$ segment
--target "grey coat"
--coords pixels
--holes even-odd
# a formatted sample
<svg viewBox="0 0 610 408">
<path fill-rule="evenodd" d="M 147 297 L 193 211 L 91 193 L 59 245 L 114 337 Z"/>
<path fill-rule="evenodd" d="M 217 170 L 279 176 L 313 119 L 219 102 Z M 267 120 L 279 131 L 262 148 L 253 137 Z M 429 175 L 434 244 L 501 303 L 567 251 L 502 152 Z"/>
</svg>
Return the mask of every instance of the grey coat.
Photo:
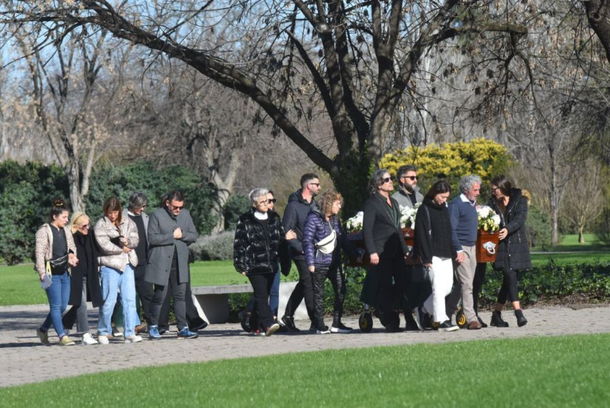
<svg viewBox="0 0 610 408">
<path fill-rule="evenodd" d="M 411 199 L 407 195 L 400 187 L 399 190 L 395 192 L 391 197 L 396 200 L 401 207 L 405 207 L 412 208 L 413 206 Z M 414 192 L 416 199 L 416 203 L 422 203 L 424 198 L 416 185 Z"/>
<path fill-rule="evenodd" d="M 174 251 L 176 248 L 177 254 L 179 279 L 180 283 L 189 281 L 189 275 L 188 258 L 189 254 L 188 245 L 195 242 L 198 236 L 194 223 L 188 210 L 183 209 L 175 219 L 165 208 L 159 208 L 150 215 L 148 225 L 148 230 L 149 254 L 145 275 L 145 281 L 155 284 L 163 286 L 167 285 L 169 278 Z M 174 230 L 181 227 L 183 235 L 181 239 L 174 239 Z"/>
</svg>

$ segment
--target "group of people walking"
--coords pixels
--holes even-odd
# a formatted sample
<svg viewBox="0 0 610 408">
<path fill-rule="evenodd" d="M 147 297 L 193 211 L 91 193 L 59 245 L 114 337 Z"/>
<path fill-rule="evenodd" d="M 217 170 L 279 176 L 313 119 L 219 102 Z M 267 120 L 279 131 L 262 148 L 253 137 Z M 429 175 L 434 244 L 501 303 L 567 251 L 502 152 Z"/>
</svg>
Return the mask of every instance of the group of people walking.
<svg viewBox="0 0 610 408">
<path fill-rule="evenodd" d="M 409 165 L 400 168 L 397 175 L 399 190 L 393 193 L 395 180 L 386 169 L 376 170 L 370 181 L 370 197 L 365 201 L 362 234 L 369 262 L 361 300 L 375 308 L 375 313 L 389 333 L 401 331 L 399 314 L 403 311 L 406 321 L 406 330 L 422 330 L 429 328 L 450 332 L 460 328 L 451 321 L 460 303 L 467 320 L 466 328 L 473 330 L 488 326 L 478 315 L 478 296 L 485 278 L 486 264 L 477 262 L 476 245 L 478 227 L 477 202 L 481 187 L 481 178 L 475 175 L 464 176 L 459 183 L 460 195 L 448 203 L 452 187 L 445 179 L 434 183 L 426 194 L 422 195 L 418 188 L 417 167 Z M 304 174 L 300 181 L 301 188 L 290 195 L 283 220 L 269 206 L 276 198 L 270 199 L 268 189 L 255 189 L 250 194 L 252 207 L 238 222 L 234 243 L 235 269 L 250 279 L 254 290 L 253 303 L 239 316 L 244 330 L 269 336 L 281 329 L 288 331 L 301 331 L 295 326 L 294 315 L 303 299 L 311 322 L 309 330 L 318 334 L 345 333 L 353 330 L 341 323 L 346 287 L 341 258 L 341 251 L 362 263 L 364 252 L 345 236 L 338 215 L 343 203 L 341 195 L 331 189 L 321 194 L 320 179 L 314 174 Z M 500 217 L 499 243 L 494 268 L 502 271 L 504 278 L 490 322 L 491 326 L 508 327 L 501 314 L 507 299 L 511 301 L 519 327 L 527 323 L 519 302 L 516 272 L 531 267 L 525 224 L 529 202 L 519 189 L 514 188 L 504 175 L 492 179 L 490 206 Z M 288 301 L 283 316 L 278 318 L 277 299 L 271 301 L 274 307 L 270 308 L 270 290 L 279 277 L 279 270 L 286 271 L 286 251 L 298 270 L 299 280 Z M 406 245 L 401 227 L 401 208 L 418 206 L 413 249 Z M 334 292 L 333 321 L 330 328 L 324 324 L 324 282 L 330 280 Z"/>
<path fill-rule="evenodd" d="M 451 320 L 460 302 L 470 330 L 487 327 L 478 315 L 478 299 L 487 266 L 476 261 L 477 201 L 481 187 L 481 178 L 471 174 L 460 180 L 460 195 L 447 204 L 452 186 L 445 180 L 436 181 L 424 196 L 419 190 L 416 166 L 402 166 L 397 173 L 398 191 L 394 192 L 394 178 L 384 169 L 375 171 L 369 183 L 370 196 L 364 204 L 362 232 L 364 248 L 357 247 L 343 229 L 339 217 L 343 202 L 342 195 L 332 190 L 321 193 L 319 176 L 309 173 L 301 176 L 300 188 L 290 196 L 283 219 L 275 210 L 276 199 L 272 191 L 260 187 L 249 193 L 251 207 L 237 222 L 234 243 L 234 268 L 251 282 L 254 294 L 246 309 L 239 314 L 243 329 L 258 335 L 271 336 L 279 330 L 297 332 L 294 316 L 303 299 L 311 322 L 309 330 L 318 334 L 347 333 L 353 330 L 341 322 L 347 283 L 342 264 L 342 252 L 361 263 L 367 258 L 368 264 L 361 300 L 371 306 L 388 332 L 401 332 L 399 313 L 404 313 L 407 330 L 436 329 L 449 332 L 459 329 Z M 76 323 L 84 344 L 109 344 L 109 337 L 122 335 L 126 344 L 143 341 L 139 333 L 147 332 L 150 340 L 160 339 L 166 325 L 171 294 L 178 328 L 178 338 L 191 339 L 208 324 L 197 313 L 191 296 L 188 245 L 196 241 L 197 232 L 180 191 L 174 190 L 162 198 L 160 207 L 147 216 L 147 196 L 138 192 L 130 196 L 128 208 L 124 210 L 116 196 L 104 202 L 103 213 L 92 229 L 90 217 L 77 211 L 69 221 L 69 210 L 61 198 L 54 201 L 49 220 L 36 233 L 36 269 L 49 300 L 50 312 L 36 333 L 43 344 L 50 344 L 48 331 L 53 325 L 61 345 L 74 345 L 65 328 Z M 508 327 L 501 314 L 507 299 L 511 301 L 519 327 L 527 323 L 519 302 L 516 271 L 531 268 L 525 225 L 529 201 L 504 175 L 492 179 L 489 205 L 500 217 L 499 243 L 494 268 L 502 271 L 504 278 L 490 322 L 491 326 Z M 279 317 L 279 273 L 288 274 L 293 261 L 300 277 L 287 303 L 283 316 Z M 414 247 L 407 246 L 401 227 L 401 207 L 416 207 Z M 331 282 L 334 294 L 332 325 L 326 326 L 324 316 L 324 286 L 327 279 Z M 96 340 L 90 331 L 87 313 L 87 300 L 100 309 Z M 112 324 L 118 298 L 122 309 L 124 333 L 114 332 Z M 68 303 L 73 307 L 65 314 Z"/>
<path fill-rule="evenodd" d="M 122 337 L 125 343 L 137 343 L 143 340 L 137 332 L 147 332 L 152 340 L 161 339 L 160 321 L 164 304 L 169 302 L 169 290 L 174 300 L 174 311 L 178 324 L 178 337 L 186 339 L 197 338 L 196 331 L 208 325 L 195 311 L 187 322 L 187 306 L 194 308 L 192 299 L 188 302 L 190 278 L 188 245 L 196 241 L 197 232 L 188 210 L 184 209 L 184 197 L 180 191 L 174 190 L 163 197 L 160 207 L 149 216 L 144 211 L 147 206 L 147 198 L 142 192 L 135 193 L 130 197 L 128 209 L 123 210 L 119 199 L 111 197 L 103 204 L 103 214 L 92 229 L 91 219 L 83 212 L 75 212 L 69 222 L 69 211 L 63 199 L 54 199 L 49 221 L 37 231 L 36 240 L 35 268 L 49 300 L 50 311 L 45 321 L 36 331 L 42 344 L 50 345 L 48 331 L 52 325 L 59 338 L 59 344 L 64 346 L 76 344 L 68 335 L 66 327 L 71 328 L 77 321 L 77 332 L 82 334 L 82 344 L 109 344 L 109 337 Z M 100 307 L 96 340 L 90 331 L 87 310 L 88 299 L 94 307 Z M 124 333 L 112 329 L 112 321 L 119 298 L 122 311 Z M 141 322 L 137 308 L 140 303 L 146 323 Z M 68 304 L 74 306 L 64 314 Z"/>
</svg>

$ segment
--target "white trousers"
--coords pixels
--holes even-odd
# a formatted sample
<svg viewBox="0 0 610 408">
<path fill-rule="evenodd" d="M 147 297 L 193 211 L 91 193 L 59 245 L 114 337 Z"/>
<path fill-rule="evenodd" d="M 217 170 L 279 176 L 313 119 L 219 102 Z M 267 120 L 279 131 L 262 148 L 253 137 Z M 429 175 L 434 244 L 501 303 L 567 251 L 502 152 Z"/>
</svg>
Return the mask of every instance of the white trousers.
<svg viewBox="0 0 610 408">
<path fill-rule="evenodd" d="M 446 258 L 432 257 L 432 266 L 429 275 L 432 286 L 432 293 L 424 303 L 423 308 L 424 312 L 433 314 L 433 321 L 442 323 L 448 320 L 446 313 L 445 298 L 452 290 L 453 282 L 453 266 L 451 258 Z"/>
</svg>

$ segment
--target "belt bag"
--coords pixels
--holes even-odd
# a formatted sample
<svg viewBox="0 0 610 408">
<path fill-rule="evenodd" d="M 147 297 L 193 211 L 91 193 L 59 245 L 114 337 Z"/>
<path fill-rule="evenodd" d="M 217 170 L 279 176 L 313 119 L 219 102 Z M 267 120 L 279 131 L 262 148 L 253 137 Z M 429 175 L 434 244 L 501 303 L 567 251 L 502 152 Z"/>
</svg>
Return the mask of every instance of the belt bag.
<svg viewBox="0 0 610 408">
<path fill-rule="evenodd" d="M 314 244 L 317 250 L 324 254 L 328 254 L 332 253 L 337 246 L 337 235 L 335 230 L 331 228 L 331 234 Z"/>
<path fill-rule="evenodd" d="M 68 254 L 65 254 L 65 255 L 52 259 L 48 261 L 50 266 L 53 271 L 60 271 L 65 269 L 68 263 Z"/>
</svg>

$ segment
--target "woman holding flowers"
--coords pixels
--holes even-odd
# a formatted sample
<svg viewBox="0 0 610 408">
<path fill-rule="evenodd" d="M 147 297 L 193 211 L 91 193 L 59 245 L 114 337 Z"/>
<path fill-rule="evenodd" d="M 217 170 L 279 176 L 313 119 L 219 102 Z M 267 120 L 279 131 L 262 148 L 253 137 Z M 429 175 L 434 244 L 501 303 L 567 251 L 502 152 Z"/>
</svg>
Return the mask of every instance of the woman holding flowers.
<svg viewBox="0 0 610 408">
<path fill-rule="evenodd" d="M 507 299 L 511 301 L 519 327 L 527 324 L 527 320 L 524 316 L 520 304 L 517 287 L 517 271 L 531 268 L 531 262 L 528 241 L 525 226 L 528 209 L 528 200 L 522 193 L 521 189 L 513 188 L 511 183 L 506 176 L 500 175 L 491 181 L 492 196 L 490 200 L 490 206 L 500 217 L 499 242 L 494 269 L 503 271 L 503 281 L 492 316 L 491 326 L 508 327 L 508 323 L 501 318 L 501 312 Z"/>
</svg>

